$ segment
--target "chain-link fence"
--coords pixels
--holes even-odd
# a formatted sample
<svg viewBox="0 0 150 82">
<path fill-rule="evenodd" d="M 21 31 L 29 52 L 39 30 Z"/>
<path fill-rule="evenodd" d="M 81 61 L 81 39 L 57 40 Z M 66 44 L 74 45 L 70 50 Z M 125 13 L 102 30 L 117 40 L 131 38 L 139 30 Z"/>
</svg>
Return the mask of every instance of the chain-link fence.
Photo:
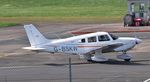
<svg viewBox="0 0 150 82">
<path fill-rule="evenodd" d="M 147 77 L 137 77 L 139 78 L 135 77 L 126 78 L 124 77 L 120 77 L 116 78 L 80 78 L 82 79 L 75 78 L 71 81 L 74 82 L 142 82 L 146 80 L 147 79 L 149 78 Z M 0 82 L 70 82 L 68 77 L 68 79 L 22 79 L 20 80 L 7 78 L 7 76 L 1 76 L 0 78 Z"/>
</svg>

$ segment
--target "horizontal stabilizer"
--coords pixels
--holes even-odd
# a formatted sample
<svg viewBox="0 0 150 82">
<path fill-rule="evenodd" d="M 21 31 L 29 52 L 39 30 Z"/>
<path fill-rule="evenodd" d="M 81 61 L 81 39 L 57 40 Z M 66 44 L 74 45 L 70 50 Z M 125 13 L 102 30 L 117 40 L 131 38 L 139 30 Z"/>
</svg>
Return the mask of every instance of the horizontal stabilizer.
<svg viewBox="0 0 150 82">
<path fill-rule="evenodd" d="M 34 51 L 38 51 L 46 49 L 44 48 L 40 48 L 28 47 L 23 47 L 22 49 L 30 50 Z"/>
</svg>

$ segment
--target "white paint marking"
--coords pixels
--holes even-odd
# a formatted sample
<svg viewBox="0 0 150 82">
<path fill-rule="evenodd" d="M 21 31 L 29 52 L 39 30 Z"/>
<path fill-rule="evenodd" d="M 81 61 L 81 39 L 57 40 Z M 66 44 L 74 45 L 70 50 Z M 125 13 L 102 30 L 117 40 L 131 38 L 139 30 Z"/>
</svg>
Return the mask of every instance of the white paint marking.
<svg viewBox="0 0 150 82">
<path fill-rule="evenodd" d="M 13 66 L 11 67 L 0 67 L 0 69 L 14 69 L 21 68 L 19 69 L 24 68 L 25 68 L 38 67 L 42 67 L 40 66 Z"/>
</svg>

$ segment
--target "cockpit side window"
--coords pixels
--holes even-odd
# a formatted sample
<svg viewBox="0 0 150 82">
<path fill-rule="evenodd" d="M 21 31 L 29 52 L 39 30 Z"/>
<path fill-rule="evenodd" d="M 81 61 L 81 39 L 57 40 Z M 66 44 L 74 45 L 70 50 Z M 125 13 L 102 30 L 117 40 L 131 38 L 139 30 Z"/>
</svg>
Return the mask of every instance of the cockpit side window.
<svg viewBox="0 0 150 82">
<path fill-rule="evenodd" d="M 92 37 L 89 37 L 88 40 L 89 43 L 94 42 L 96 42 L 96 36 Z"/>
<path fill-rule="evenodd" d="M 85 43 L 87 41 L 85 39 L 81 39 L 81 43 Z"/>
<path fill-rule="evenodd" d="M 78 39 L 78 43 L 86 43 L 86 39 L 84 38 L 79 40 Z"/>
<path fill-rule="evenodd" d="M 110 37 L 109 39 L 108 35 L 100 35 L 99 37 L 98 35 L 98 40 L 101 41 L 110 41 Z"/>
</svg>

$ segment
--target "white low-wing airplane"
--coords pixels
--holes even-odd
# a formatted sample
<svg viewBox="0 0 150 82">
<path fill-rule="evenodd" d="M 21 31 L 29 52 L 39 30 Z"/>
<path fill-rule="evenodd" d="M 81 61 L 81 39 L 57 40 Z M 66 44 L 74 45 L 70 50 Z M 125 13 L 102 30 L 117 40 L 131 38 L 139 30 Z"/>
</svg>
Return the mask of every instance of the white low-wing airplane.
<svg viewBox="0 0 150 82">
<path fill-rule="evenodd" d="M 25 30 L 27 34 L 29 41 L 31 45 L 31 47 L 26 47 L 22 48 L 25 49 L 33 51 L 43 51 L 53 53 L 63 53 L 76 54 L 81 56 L 79 57 L 84 57 L 85 59 L 89 61 L 102 62 L 109 60 L 103 56 L 102 53 L 113 52 L 122 52 L 122 54 L 121 55 L 117 55 L 117 58 L 122 59 L 129 62 L 132 57 L 126 53 L 127 51 L 131 49 L 136 45 L 142 42 L 143 41 L 137 38 L 123 37 L 118 37 L 109 33 L 105 32 L 98 32 L 87 34 L 76 36 L 71 37 L 63 39 L 49 39 L 49 40 L 44 37 L 32 24 L 28 25 L 24 25 Z"/>
</svg>

